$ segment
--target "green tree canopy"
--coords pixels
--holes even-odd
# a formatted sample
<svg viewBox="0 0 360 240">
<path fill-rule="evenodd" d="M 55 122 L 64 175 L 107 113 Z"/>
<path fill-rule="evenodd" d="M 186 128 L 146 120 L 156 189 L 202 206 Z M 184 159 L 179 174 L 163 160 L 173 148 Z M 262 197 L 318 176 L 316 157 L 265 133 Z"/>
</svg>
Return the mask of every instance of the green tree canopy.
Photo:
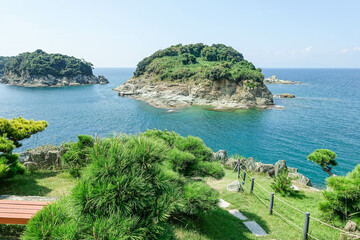
<svg viewBox="0 0 360 240">
<path fill-rule="evenodd" d="M 85 60 L 60 54 L 49 54 L 41 50 L 37 50 L 30 53 L 28 52 L 20 54 L 7 60 L 4 69 L 4 74 L 16 74 L 19 76 L 26 74 L 32 76 L 42 76 L 51 75 L 57 77 L 73 77 L 79 75 L 93 75 L 92 68 L 93 65 Z"/>
<path fill-rule="evenodd" d="M 0 118 L 0 134 L 1 136 L 6 135 L 7 138 L 12 141 L 16 147 L 20 147 L 22 145 L 18 142 L 26 138 L 28 138 L 32 135 L 44 130 L 48 125 L 49 124 L 45 121 L 40 120 L 42 121 L 27 120 L 21 117 L 10 119 Z"/>
<path fill-rule="evenodd" d="M 333 166 L 335 166 L 338 164 L 337 163 L 335 159 L 338 156 L 333 151 L 326 149 L 318 149 L 309 155 L 308 156 L 308 160 L 309 160 L 321 166 L 322 167 L 323 171 L 327 172 L 331 177 L 333 174 L 331 171 Z"/>
<path fill-rule="evenodd" d="M 27 120 L 20 117 L 11 119 L 0 118 L 0 179 L 8 178 L 12 177 L 17 174 L 20 174 L 24 172 L 24 167 L 20 164 L 18 160 L 19 156 L 16 154 L 12 154 L 13 148 L 21 146 L 20 141 L 31 136 L 31 135 L 44 130 L 48 125 L 46 121 L 41 121 Z"/>
<path fill-rule="evenodd" d="M 197 44 L 179 45 L 172 46 L 163 50 L 156 51 L 155 53 L 139 62 L 134 73 L 135 78 L 145 75 L 149 75 L 155 79 L 163 81 L 200 81 L 206 79 L 216 81 L 224 79 L 232 81 L 239 82 L 247 80 L 256 83 L 261 83 L 264 77 L 260 69 L 256 69 L 252 63 L 245 60 L 242 54 L 231 47 L 223 44 L 214 44 L 210 46 L 200 43 Z"/>
</svg>

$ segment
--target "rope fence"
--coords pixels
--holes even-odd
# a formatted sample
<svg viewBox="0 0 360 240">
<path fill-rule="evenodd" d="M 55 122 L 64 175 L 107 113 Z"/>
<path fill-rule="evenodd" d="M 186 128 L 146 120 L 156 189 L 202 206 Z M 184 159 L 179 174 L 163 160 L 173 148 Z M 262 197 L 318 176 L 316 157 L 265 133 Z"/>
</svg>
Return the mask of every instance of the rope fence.
<svg viewBox="0 0 360 240">
<path fill-rule="evenodd" d="M 269 212 L 270 216 L 273 212 L 290 225 L 291 225 L 301 232 L 303 233 L 303 240 L 309 239 L 309 237 L 316 240 L 321 240 L 309 233 L 309 225 L 310 219 L 313 219 L 317 224 L 321 224 L 340 232 L 340 234 L 345 234 L 351 237 L 356 239 L 360 239 L 360 235 L 355 233 L 351 233 L 327 223 L 320 220 L 309 215 L 311 214 L 300 209 L 281 199 L 257 182 L 256 182 L 254 177 L 250 175 L 244 170 L 243 171 L 242 184 L 250 189 L 250 193 L 256 197 L 264 206 L 269 208 Z M 300 213 L 305 215 L 304 227 L 301 227 L 273 208 L 274 199 L 282 204 L 283 204 Z M 238 167 L 238 178 L 240 178 L 239 169 L 241 164 L 237 164 L 233 171 L 235 171 Z M 251 181 L 251 185 L 245 182 L 248 177 Z M 258 195 L 254 190 L 256 190 L 263 195 L 263 198 Z M 270 195 L 270 198 L 266 197 Z M 269 203 L 265 202 L 269 200 Z"/>
</svg>

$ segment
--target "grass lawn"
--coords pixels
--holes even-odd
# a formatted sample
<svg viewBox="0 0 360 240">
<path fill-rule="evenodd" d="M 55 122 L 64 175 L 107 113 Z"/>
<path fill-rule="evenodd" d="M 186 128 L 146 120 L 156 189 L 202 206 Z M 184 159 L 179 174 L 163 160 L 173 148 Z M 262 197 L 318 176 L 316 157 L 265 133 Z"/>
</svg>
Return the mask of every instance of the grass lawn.
<svg viewBox="0 0 360 240">
<path fill-rule="evenodd" d="M 39 171 L 32 173 L 27 173 L 23 175 L 18 175 L 13 178 L 2 181 L 0 187 L 0 195 L 9 195 L 32 196 L 58 197 L 66 196 L 70 194 L 72 189 L 76 184 L 77 180 L 71 177 L 68 172 L 54 171 Z"/>
<path fill-rule="evenodd" d="M 183 240 L 198 240 L 202 239 L 206 240 L 259 239 L 302 239 L 302 231 L 294 227 L 285 221 L 276 214 L 269 215 L 268 208 L 252 194 L 250 194 L 248 186 L 244 185 L 244 191 L 239 193 L 235 192 L 228 192 L 225 187 L 237 178 L 237 174 L 229 170 L 225 170 L 226 174 L 224 178 L 220 180 L 209 178 L 206 180 L 209 185 L 220 193 L 220 197 L 232 204 L 228 209 L 232 209 L 236 208 L 251 220 L 254 220 L 263 227 L 268 234 L 267 236 L 257 237 L 250 232 L 241 221 L 231 215 L 224 209 L 218 208 L 211 212 L 194 217 L 189 220 L 184 220 L 180 219 L 173 224 L 172 230 L 175 234 L 177 239 Z M 59 171 L 41 171 L 23 175 L 19 175 L 10 180 L 3 181 L 0 187 L 0 194 L 6 194 L 30 196 L 37 196 L 60 197 L 69 195 L 77 180 L 71 177 L 68 173 Z M 296 197 L 286 197 L 276 196 L 303 211 L 309 211 L 313 217 L 321 219 L 321 213 L 318 209 L 318 202 L 323 199 L 321 191 L 305 187 Z M 339 232 L 310 220 L 310 234 L 321 240 L 325 240 L 339 239 Z M 289 219 L 302 228 L 304 221 L 304 214 L 300 213 L 281 203 L 275 198 L 274 205 L 274 209 L 284 216 Z M 273 180 L 264 174 L 256 173 L 248 173 L 255 177 L 255 181 L 271 192 L 270 185 Z M 256 185 L 255 186 L 254 192 L 268 203 L 270 195 Z M 246 184 L 250 183 L 249 177 Z"/>
<path fill-rule="evenodd" d="M 232 204 L 229 209 L 237 209 L 251 220 L 255 220 L 268 234 L 267 236 L 257 237 L 250 233 L 243 223 L 222 209 L 218 209 L 206 215 L 200 216 L 186 225 L 176 225 L 175 233 L 179 239 L 207 239 L 211 240 L 220 239 L 282 239 L 302 239 L 302 231 L 288 223 L 275 213 L 269 215 L 268 207 L 266 206 L 252 194 L 249 193 L 249 187 L 244 184 L 244 192 L 237 193 L 227 191 L 226 186 L 237 178 L 237 174 L 229 170 L 226 170 L 226 176 L 220 180 L 216 180 L 211 178 L 207 179 L 207 183 L 219 192 L 221 198 Z M 321 191 L 306 187 L 295 197 L 282 197 L 274 194 L 279 198 L 303 211 L 309 211 L 312 217 L 322 220 L 321 212 L 318 209 L 318 202 L 323 199 Z M 309 233 L 320 240 L 326 240 L 339 239 L 339 232 L 314 221 L 310 219 Z M 274 202 L 274 209 L 284 216 L 289 219 L 302 228 L 304 223 L 304 215 L 281 203 L 275 199 Z M 273 179 L 263 174 L 257 173 L 248 173 L 255 177 L 255 181 L 259 183 L 269 191 L 272 192 L 270 185 Z M 269 194 L 259 187 L 255 186 L 254 192 L 268 203 L 270 198 Z M 250 180 L 248 177 L 247 182 L 250 186 Z"/>
</svg>

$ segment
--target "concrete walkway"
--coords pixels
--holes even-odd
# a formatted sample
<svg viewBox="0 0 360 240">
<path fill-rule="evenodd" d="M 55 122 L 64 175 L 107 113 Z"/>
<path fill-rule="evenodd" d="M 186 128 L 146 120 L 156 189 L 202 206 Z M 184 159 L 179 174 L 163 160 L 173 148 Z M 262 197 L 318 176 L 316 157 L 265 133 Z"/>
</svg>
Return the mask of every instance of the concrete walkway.
<svg viewBox="0 0 360 240">
<path fill-rule="evenodd" d="M 250 231 L 256 236 L 263 236 L 267 235 L 266 231 L 255 221 L 251 221 L 237 209 L 231 209 L 227 211 L 237 218 L 241 220 Z M 231 204 L 222 199 L 220 199 L 219 202 L 219 206 L 223 208 L 228 208 L 230 205 Z"/>
</svg>

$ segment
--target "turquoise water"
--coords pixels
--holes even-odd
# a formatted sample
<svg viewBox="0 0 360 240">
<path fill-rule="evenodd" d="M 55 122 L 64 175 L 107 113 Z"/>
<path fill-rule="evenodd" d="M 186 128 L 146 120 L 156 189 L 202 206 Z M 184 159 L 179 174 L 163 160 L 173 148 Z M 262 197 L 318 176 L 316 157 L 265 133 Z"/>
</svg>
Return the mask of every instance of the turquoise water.
<svg viewBox="0 0 360 240">
<path fill-rule="evenodd" d="M 106 136 L 114 132 L 119 132 L 135 134 L 150 128 L 174 130 L 182 135 L 192 135 L 200 137 L 215 151 L 225 148 L 230 154 L 239 153 L 266 163 L 273 163 L 280 159 L 285 159 L 290 166 L 299 168 L 299 171 L 309 177 L 316 186 L 323 186 L 327 174 L 323 173 L 319 167 L 306 160 L 306 156 L 317 148 L 329 148 L 337 153 L 339 165 L 333 169 L 335 174 L 345 174 L 360 163 L 360 70 L 352 69 L 262 69 L 266 76 L 276 75 L 281 79 L 304 82 L 302 85 L 270 85 L 269 89 L 275 94 L 287 92 L 296 95 L 296 99 L 275 99 L 276 104 L 284 106 L 285 110 L 247 110 L 232 112 L 221 112 L 209 111 L 200 107 L 194 107 L 173 112 L 154 108 L 144 102 L 120 97 L 111 89 L 119 85 L 132 76 L 133 69 L 115 68 L 95 69 L 95 74 L 104 74 L 109 80 L 111 84 L 103 85 L 57 88 L 28 88 L 0 85 L 0 117 L 12 118 L 17 116 L 49 121 L 49 128 L 25 141 L 22 150 L 48 143 L 58 143 L 76 139 L 77 134 L 96 134 Z"/>
</svg>

